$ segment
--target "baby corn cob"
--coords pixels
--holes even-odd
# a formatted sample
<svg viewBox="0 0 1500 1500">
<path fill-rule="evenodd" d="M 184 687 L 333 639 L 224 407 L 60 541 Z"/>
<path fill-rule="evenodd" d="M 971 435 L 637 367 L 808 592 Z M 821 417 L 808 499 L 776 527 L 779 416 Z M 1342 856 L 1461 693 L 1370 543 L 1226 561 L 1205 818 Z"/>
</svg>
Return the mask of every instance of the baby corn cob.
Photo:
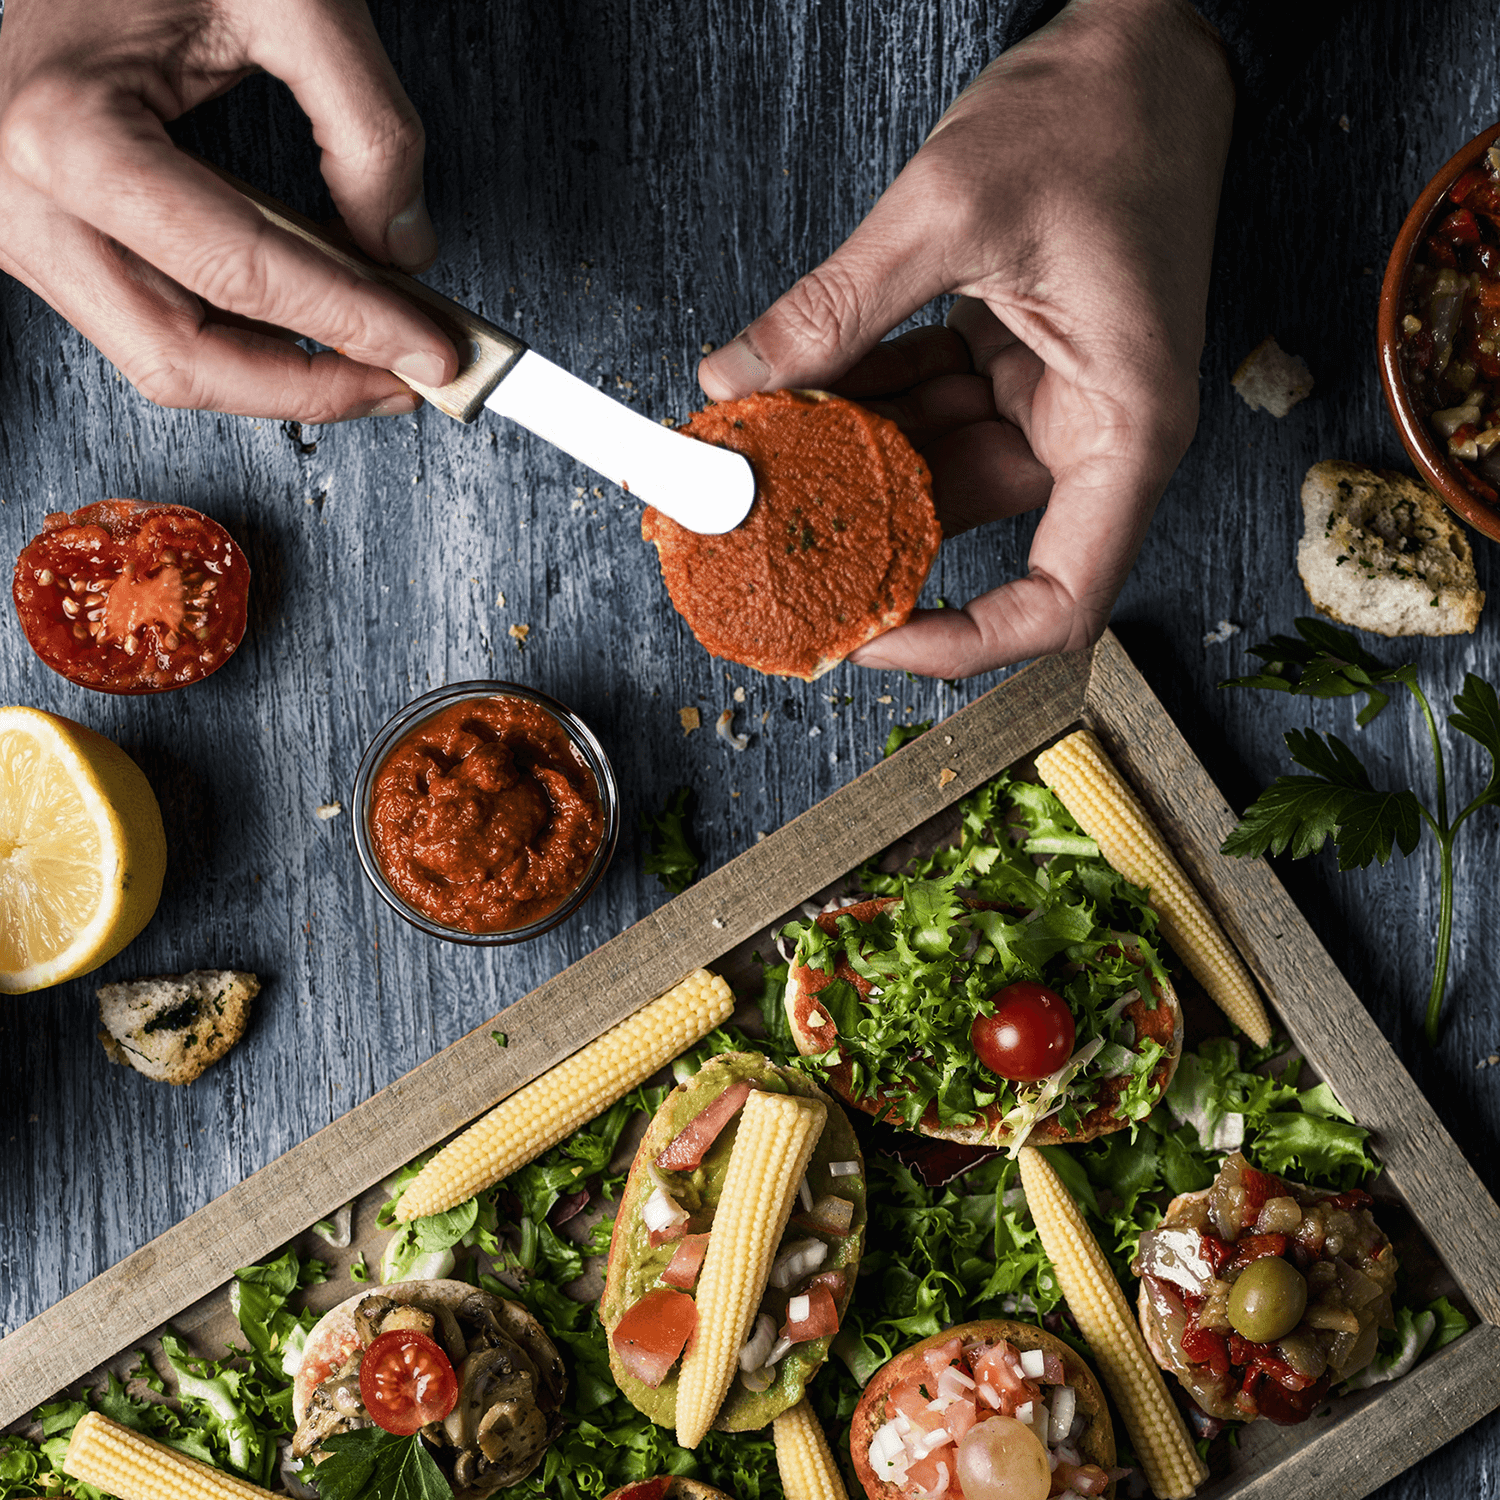
<svg viewBox="0 0 1500 1500">
<path fill-rule="evenodd" d="M 121 1500 L 275 1500 L 271 1492 L 184 1455 L 108 1419 L 93 1411 L 76 1423 L 63 1465 L 64 1473 Z"/>
<path fill-rule="evenodd" d="M 602 1112 L 729 1017 L 734 1007 L 734 995 L 723 979 L 699 968 L 675 987 L 511 1095 L 446 1146 L 423 1168 L 397 1203 L 397 1219 L 406 1221 L 452 1208 L 521 1167 Z"/>
<path fill-rule="evenodd" d="M 1130 787 L 1120 775 L 1091 731 L 1079 730 L 1036 757 L 1037 770 L 1087 835 L 1095 839 L 1105 860 L 1126 879 L 1149 890 L 1150 905 L 1159 917 L 1161 932 L 1217 1006 L 1260 1047 L 1271 1041 L 1270 1023 L 1251 976 Z"/>
<path fill-rule="evenodd" d="M 847 1500 L 847 1492 L 827 1439 L 808 1401 L 806 1397 L 774 1418 L 773 1433 L 778 1468 L 786 1500 Z"/>
<path fill-rule="evenodd" d="M 1123 1418 L 1150 1487 L 1163 1500 L 1185 1500 L 1209 1474 L 1198 1457 L 1191 1438 L 1115 1278 L 1082 1215 L 1052 1166 L 1035 1147 L 1022 1147 L 1019 1160 L 1021 1180 L 1031 1215 L 1074 1319 Z"/>
<path fill-rule="evenodd" d="M 755 1319 L 777 1249 L 828 1112 L 821 1100 L 754 1090 L 743 1107 L 698 1284 L 696 1327 L 683 1356 L 676 1401 L 676 1437 L 681 1447 L 696 1448 L 714 1422 L 737 1367 L 738 1355 Z"/>
</svg>

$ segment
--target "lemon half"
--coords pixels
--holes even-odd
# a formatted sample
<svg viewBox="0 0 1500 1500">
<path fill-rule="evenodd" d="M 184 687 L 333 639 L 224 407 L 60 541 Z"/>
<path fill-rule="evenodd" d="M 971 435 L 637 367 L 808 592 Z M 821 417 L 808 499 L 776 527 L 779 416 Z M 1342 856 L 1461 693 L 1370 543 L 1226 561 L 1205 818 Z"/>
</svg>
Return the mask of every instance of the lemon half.
<svg viewBox="0 0 1500 1500">
<path fill-rule="evenodd" d="M 159 900 L 167 855 L 159 805 L 141 770 L 118 746 L 84 726 L 33 708 L 0 706 L 0 993 L 23 993 L 51 986 L 93 970 L 118 953 L 149 922 Z"/>
</svg>

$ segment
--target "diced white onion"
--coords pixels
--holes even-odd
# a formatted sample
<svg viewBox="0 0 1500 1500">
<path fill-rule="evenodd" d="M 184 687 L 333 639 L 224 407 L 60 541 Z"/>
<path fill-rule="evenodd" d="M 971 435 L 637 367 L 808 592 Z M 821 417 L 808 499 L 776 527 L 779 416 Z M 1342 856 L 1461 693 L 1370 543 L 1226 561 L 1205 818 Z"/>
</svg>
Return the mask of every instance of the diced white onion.
<svg viewBox="0 0 1500 1500">
<path fill-rule="evenodd" d="M 689 1216 L 662 1187 L 657 1187 L 646 1201 L 642 1209 L 642 1219 L 648 1230 L 660 1231 L 685 1222 Z"/>
<path fill-rule="evenodd" d="M 975 1389 L 974 1380 L 955 1365 L 950 1365 L 940 1373 L 937 1385 L 939 1396 L 956 1399 L 965 1391 Z"/>
<path fill-rule="evenodd" d="M 1018 1406 L 1014 1414 L 1018 1421 L 1029 1426 L 1032 1422 L 1034 1402 L 1028 1401 Z"/>
<path fill-rule="evenodd" d="M 1072 1387 L 1063 1385 L 1055 1388 L 1052 1395 L 1047 1441 L 1053 1445 L 1063 1443 L 1070 1437 L 1076 1410 L 1076 1393 Z"/>
<path fill-rule="evenodd" d="M 883 1425 L 876 1433 L 870 1444 L 869 1457 L 871 1465 L 878 1477 L 884 1481 L 900 1484 L 904 1483 L 908 1466 L 905 1449 L 894 1420 Z"/>
<path fill-rule="evenodd" d="M 732 728 L 734 708 L 727 708 L 718 717 L 716 723 L 716 734 L 737 751 L 744 751 L 750 742 L 747 736 L 734 734 Z"/>
<path fill-rule="evenodd" d="M 977 1390 L 978 1394 L 990 1407 L 998 1409 L 1001 1404 L 998 1392 L 989 1382 L 978 1384 Z"/>
<path fill-rule="evenodd" d="M 827 1167 L 828 1175 L 834 1179 L 859 1175 L 861 1169 L 857 1160 L 831 1162 Z"/>
<path fill-rule="evenodd" d="M 799 1199 L 802 1209 L 806 1212 L 811 1212 L 814 1205 L 814 1198 L 806 1176 L 804 1175 L 799 1184 L 798 1191 Z"/>
<path fill-rule="evenodd" d="M 787 1308 L 788 1324 L 806 1323 L 810 1315 L 810 1295 L 799 1295 L 790 1299 Z"/>
<path fill-rule="evenodd" d="M 1020 1353 L 1020 1364 L 1023 1375 L 1033 1379 L 1041 1379 L 1045 1369 L 1045 1352 L 1040 1349 L 1028 1349 Z"/>
<path fill-rule="evenodd" d="M 1055 1450 L 1060 1460 L 1069 1464 L 1074 1467 L 1080 1467 L 1083 1463 L 1083 1459 L 1080 1453 L 1069 1444 L 1061 1444 Z"/>
<path fill-rule="evenodd" d="M 898 1433 L 903 1436 L 912 1430 L 912 1424 L 910 1419 L 904 1412 L 898 1411 L 892 1419 Z"/>
<path fill-rule="evenodd" d="M 939 1428 L 927 1433 L 918 1445 L 918 1456 L 924 1456 L 953 1441 L 951 1433 L 945 1428 Z"/>
<path fill-rule="evenodd" d="M 749 1337 L 739 1354 L 740 1369 L 748 1373 L 764 1366 L 776 1339 L 777 1332 L 774 1320 L 767 1314 L 762 1313 L 758 1317 Z"/>
<path fill-rule="evenodd" d="M 950 1477 L 947 1463 L 939 1462 L 937 1466 L 937 1479 L 934 1486 L 925 1493 L 933 1500 L 946 1493 L 949 1487 Z"/>
<path fill-rule="evenodd" d="M 787 1290 L 804 1276 L 816 1270 L 828 1256 L 828 1245 L 820 1240 L 809 1238 L 795 1242 L 780 1254 L 773 1264 L 769 1277 L 770 1284 L 779 1290 Z"/>
</svg>

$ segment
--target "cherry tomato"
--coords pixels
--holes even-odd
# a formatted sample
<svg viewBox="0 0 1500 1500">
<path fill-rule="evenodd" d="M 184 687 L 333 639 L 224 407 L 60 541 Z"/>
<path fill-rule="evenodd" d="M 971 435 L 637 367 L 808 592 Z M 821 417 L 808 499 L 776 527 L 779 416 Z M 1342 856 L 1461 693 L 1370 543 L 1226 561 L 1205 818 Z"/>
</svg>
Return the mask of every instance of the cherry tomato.
<svg viewBox="0 0 1500 1500">
<path fill-rule="evenodd" d="M 449 1357 L 433 1339 L 413 1329 L 395 1329 L 377 1336 L 365 1353 L 360 1372 L 361 1399 L 372 1420 L 386 1431 L 401 1435 L 411 1435 L 429 1422 L 443 1420 L 453 1409 L 458 1399 L 458 1380 Z"/>
<path fill-rule="evenodd" d="M 981 1062 L 995 1074 L 1014 1081 L 1035 1081 L 1050 1075 L 1063 1065 L 1072 1053 L 1075 1036 L 1075 1023 L 1065 1001 L 1057 993 L 1036 981 L 1018 981 L 1007 986 L 992 998 L 995 1013 L 976 1019 L 971 1031 L 971 1042 Z"/>
<path fill-rule="evenodd" d="M 198 681 L 220 667 L 239 645 L 245 631 L 250 570 L 240 547 L 219 524 L 189 507 L 110 499 L 73 512 L 47 515 L 43 532 L 24 547 L 15 569 L 12 597 L 32 650 L 50 667 L 81 687 L 120 695 L 161 692 Z"/>
</svg>

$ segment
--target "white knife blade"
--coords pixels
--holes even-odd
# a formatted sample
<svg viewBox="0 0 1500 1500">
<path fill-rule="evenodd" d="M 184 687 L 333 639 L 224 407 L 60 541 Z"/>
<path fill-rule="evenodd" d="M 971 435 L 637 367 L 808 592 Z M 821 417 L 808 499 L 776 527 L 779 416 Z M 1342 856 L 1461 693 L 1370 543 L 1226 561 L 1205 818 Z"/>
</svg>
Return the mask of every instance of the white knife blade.
<svg viewBox="0 0 1500 1500">
<path fill-rule="evenodd" d="M 437 389 L 407 380 L 433 406 L 462 422 L 472 422 L 483 405 L 517 422 L 687 528 L 710 535 L 733 530 L 749 513 L 755 494 L 754 470 L 742 455 L 685 437 L 647 418 L 536 354 L 525 342 L 401 272 L 373 262 L 332 237 L 327 230 L 250 185 L 206 162 L 202 163 L 251 202 L 270 223 L 324 253 L 355 274 L 389 288 L 413 302 L 452 339 L 460 357 L 460 371 L 448 385 Z"/>
<path fill-rule="evenodd" d="M 487 408 L 521 425 L 688 529 L 705 534 L 720 534 L 735 528 L 747 516 L 755 495 L 753 468 L 742 455 L 688 438 L 648 418 L 527 348 L 505 372 L 484 403 Z"/>
</svg>

